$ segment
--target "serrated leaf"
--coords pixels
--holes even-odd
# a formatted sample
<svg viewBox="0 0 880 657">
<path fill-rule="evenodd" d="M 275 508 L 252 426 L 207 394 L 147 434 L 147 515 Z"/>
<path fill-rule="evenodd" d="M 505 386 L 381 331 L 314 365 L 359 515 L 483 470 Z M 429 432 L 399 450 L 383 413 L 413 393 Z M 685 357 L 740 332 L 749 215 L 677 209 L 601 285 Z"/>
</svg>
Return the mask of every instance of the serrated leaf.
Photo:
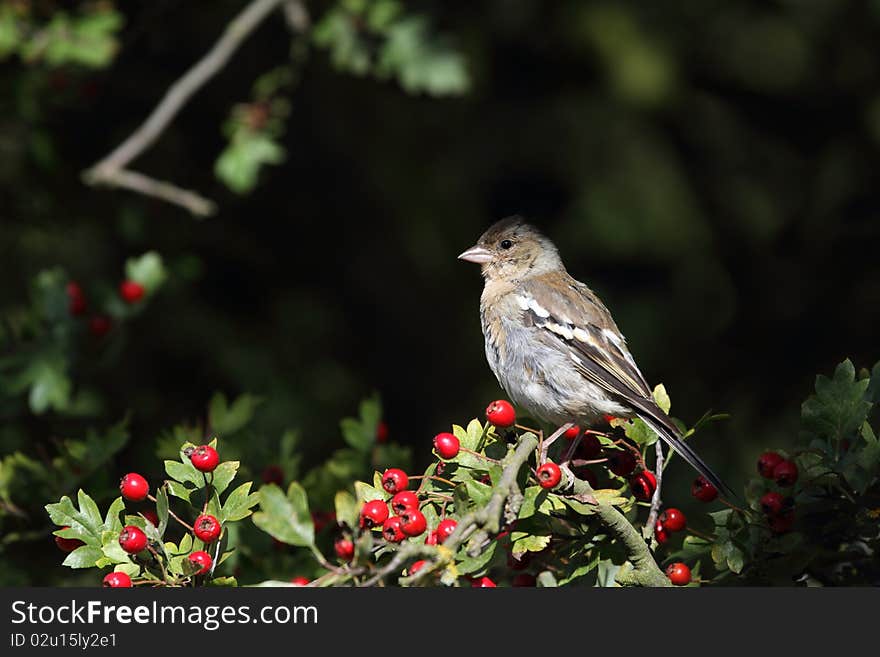
<svg viewBox="0 0 880 657">
<path fill-rule="evenodd" d="M 262 399 L 253 395 L 247 394 L 240 395 L 230 405 L 223 393 L 216 393 L 212 398 L 209 404 L 209 421 L 212 431 L 222 436 L 231 435 L 245 427 L 251 420 L 257 407 L 262 403 Z"/>
<path fill-rule="evenodd" d="M 199 471 L 190 463 L 183 463 L 179 461 L 165 460 L 164 463 L 165 470 L 169 477 L 182 484 L 190 484 L 196 488 L 204 487 L 206 478 L 203 473 Z"/>
<path fill-rule="evenodd" d="M 214 489 L 218 495 L 223 493 L 235 477 L 240 466 L 240 461 L 226 461 L 219 464 L 213 473 L 213 478 L 208 477 Z"/>
<path fill-rule="evenodd" d="M 385 491 L 381 488 L 381 482 L 377 488 L 361 481 L 356 481 L 354 484 L 355 492 L 358 500 L 362 503 L 374 500 L 384 500 L 386 495 Z M 381 481 L 381 474 L 380 477 L 380 483 Z"/>
<path fill-rule="evenodd" d="M 639 445 L 644 446 L 649 446 L 653 444 L 657 441 L 658 437 L 657 433 L 652 429 L 640 418 L 635 418 L 624 425 L 625 429 L 625 435 Z"/>
<path fill-rule="evenodd" d="M 253 521 L 256 526 L 282 542 L 301 547 L 311 547 L 314 543 L 314 526 L 309 510 L 306 492 L 300 484 L 293 482 L 289 487 L 286 495 L 274 484 L 265 485 L 259 490 L 260 502 L 260 511 L 253 514 Z"/>
<path fill-rule="evenodd" d="M 252 514 L 251 508 L 259 503 L 259 493 L 250 494 L 250 489 L 253 482 L 247 482 L 242 484 L 232 491 L 226 499 L 222 506 L 220 513 L 221 522 L 231 522 L 241 520 Z"/>
<path fill-rule="evenodd" d="M 83 545 L 69 553 L 62 563 L 62 565 L 75 569 L 88 568 L 94 567 L 96 563 L 103 555 L 101 548 L 90 545 Z"/>
<path fill-rule="evenodd" d="M 349 528 L 355 528 L 358 526 L 359 506 L 357 499 L 350 493 L 346 491 L 338 491 L 335 496 L 334 501 L 334 505 L 337 521 L 345 523 Z"/>
<path fill-rule="evenodd" d="M 511 550 L 513 554 L 521 554 L 525 552 L 539 552 L 546 548 L 550 542 L 550 535 L 541 535 L 529 534 L 523 535 L 519 532 L 515 532 L 511 534 L 512 541 Z"/>
<path fill-rule="evenodd" d="M 45 508 L 51 519 L 56 525 L 69 527 L 63 535 L 69 538 L 77 538 L 92 546 L 97 547 L 101 546 L 101 536 L 103 529 L 103 520 L 93 500 L 81 488 L 78 492 L 78 501 L 81 508 L 77 510 L 68 496 L 63 496 L 58 503 L 46 505 Z M 56 531 L 55 535 L 61 535 L 61 531 Z"/>
<path fill-rule="evenodd" d="M 867 417 L 871 404 L 865 399 L 867 390 L 870 383 L 869 379 L 855 380 L 855 367 L 848 359 L 838 365 L 831 379 L 822 375 L 817 376 L 815 386 L 816 394 L 807 399 L 802 405 L 801 412 L 803 425 L 806 430 L 827 438 L 838 440 L 858 430 Z"/>
<path fill-rule="evenodd" d="M 123 526 L 120 518 L 120 514 L 125 508 L 125 500 L 119 495 L 111 504 L 105 516 L 102 528 L 104 532 L 108 531 L 117 533 L 121 532 Z"/>
</svg>

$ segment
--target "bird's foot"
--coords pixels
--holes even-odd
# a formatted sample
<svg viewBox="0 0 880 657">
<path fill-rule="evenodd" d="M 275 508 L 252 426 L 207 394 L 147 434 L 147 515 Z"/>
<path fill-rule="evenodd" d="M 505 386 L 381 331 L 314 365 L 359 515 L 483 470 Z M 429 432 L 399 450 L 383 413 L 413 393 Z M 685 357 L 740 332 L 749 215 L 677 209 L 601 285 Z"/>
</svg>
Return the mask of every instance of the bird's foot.
<svg viewBox="0 0 880 657">
<path fill-rule="evenodd" d="M 547 454 L 550 447 L 554 442 L 574 425 L 573 423 L 566 423 L 558 429 L 539 445 L 540 452 L 538 464 L 539 465 L 547 461 Z"/>
</svg>

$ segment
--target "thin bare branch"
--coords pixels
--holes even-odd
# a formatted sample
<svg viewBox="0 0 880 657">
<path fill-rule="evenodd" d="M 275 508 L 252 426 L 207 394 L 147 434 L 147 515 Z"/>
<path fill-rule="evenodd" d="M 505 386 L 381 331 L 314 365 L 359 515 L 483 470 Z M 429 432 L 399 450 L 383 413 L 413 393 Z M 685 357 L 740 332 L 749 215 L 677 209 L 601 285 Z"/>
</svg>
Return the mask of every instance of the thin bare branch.
<svg viewBox="0 0 880 657">
<path fill-rule="evenodd" d="M 644 532 L 647 539 L 653 532 L 658 515 L 660 506 L 662 502 L 661 496 L 661 492 L 664 462 L 664 455 L 661 441 L 657 440 L 655 444 L 656 448 L 656 462 L 655 466 L 656 486 L 652 499 L 649 513 Z"/>
<path fill-rule="evenodd" d="M 155 142 L 179 112 L 202 87 L 222 69 L 242 44 L 271 13 L 283 5 L 302 4 L 293 0 L 252 0 L 229 24 L 214 46 L 193 66 L 169 88 L 161 100 L 145 120 L 131 135 L 104 158 L 83 173 L 83 179 L 87 184 L 120 187 L 158 198 L 182 206 L 199 217 L 214 213 L 215 204 L 196 193 L 127 169 L 128 165 Z"/>
</svg>

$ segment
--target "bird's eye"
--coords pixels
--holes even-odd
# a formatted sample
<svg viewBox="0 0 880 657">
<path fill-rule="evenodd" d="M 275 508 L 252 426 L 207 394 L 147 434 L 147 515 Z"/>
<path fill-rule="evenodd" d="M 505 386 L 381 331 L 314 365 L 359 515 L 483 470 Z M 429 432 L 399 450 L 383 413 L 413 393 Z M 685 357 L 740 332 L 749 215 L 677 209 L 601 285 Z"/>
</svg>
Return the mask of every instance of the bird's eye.
<svg viewBox="0 0 880 657">
<path fill-rule="evenodd" d="M 505 239 L 500 242 L 500 248 L 505 249 L 505 250 L 509 249 L 513 246 L 513 242 L 509 239 Z"/>
</svg>

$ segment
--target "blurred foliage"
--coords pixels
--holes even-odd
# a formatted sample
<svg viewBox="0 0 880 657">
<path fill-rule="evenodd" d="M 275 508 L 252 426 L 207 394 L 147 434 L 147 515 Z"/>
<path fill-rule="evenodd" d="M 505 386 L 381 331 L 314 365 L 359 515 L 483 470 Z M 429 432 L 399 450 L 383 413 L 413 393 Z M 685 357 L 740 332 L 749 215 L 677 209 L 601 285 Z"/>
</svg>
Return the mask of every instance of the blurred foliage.
<svg viewBox="0 0 880 657">
<path fill-rule="evenodd" d="M 86 477 L 93 495 L 114 490 L 113 476 L 210 431 L 208 411 L 214 391 L 224 391 L 227 415 L 246 391 L 262 401 L 228 448 L 257 470 L 280 464 L 287 480 L 302 480 L 314 465 L 332 457 L 343 474 L 355 468 L 334 423 L 373 391 L 381 392 L 393 441 L 409 446 L 500 394 L 485 362 L 478 318 L 479 274 L 454 259 L 494 220 L 517 211 L 532 217 L 557 242 L 570 272 L 596 289 L 611 309 L 649 381 L 664 380 L 680 416 L 691 424 L 711 408 L 731 416 L 706 428 L 700 453 L 736 486 L 764 448 L 794 446 L 799 405 L 816 371 L 829 371 L 847 354 L 859 365 L 876 362 L 880 269 L 872 264 L 880 243 L 876 176 L 880 141 L 880 5 L 873 3 L 693 0 L 662 6 L 642 0 L 616 2 L 489 0 L 480 3 L 310 2 L 311 32 L 293 35 L 280 17 L 268 21 L 136 164 L 145 171 L 216 197 L 222 211 L 204 223 L 157 201 L 82 186 L 79 175 L 131 133 L 179 75 L 208 50 L 243 3 L 75 2 L 0 1 L 0 256 L 7 265 L 0 286 L 0 454 L 4 504 L 25 514 L 4 516 L 3 535 L 33 538 L 4 545 L 4 559 L 55 562 L 40 504 L 74 493 Z M 129 258 L 161 252 L 165 283 L 140 308 L 123 305 L 114 291 Z M 64 444 L 98 442 L 124 419 L 127 441 L 67 477 L 37 475 L 37 464 L 68 463 Z M 5 572 L 8 583 L 77 582 L 65 568 L 35 572 L 25 567 Z M 83 285 L 92 310 L 82 319 L 65 315 L 64 285 L 70 279 Z M 663 486 L 672 499 L 688 499 L 689 478 L 675 461 Z M 105 338 L 90 334 L 93 313 L 113 318 Z M 333 501 L 308 491 L 310 505 L 329 512 Z M 421 446 L 412 455 L 415 464 L 429 456 Z"/>
</svg>

